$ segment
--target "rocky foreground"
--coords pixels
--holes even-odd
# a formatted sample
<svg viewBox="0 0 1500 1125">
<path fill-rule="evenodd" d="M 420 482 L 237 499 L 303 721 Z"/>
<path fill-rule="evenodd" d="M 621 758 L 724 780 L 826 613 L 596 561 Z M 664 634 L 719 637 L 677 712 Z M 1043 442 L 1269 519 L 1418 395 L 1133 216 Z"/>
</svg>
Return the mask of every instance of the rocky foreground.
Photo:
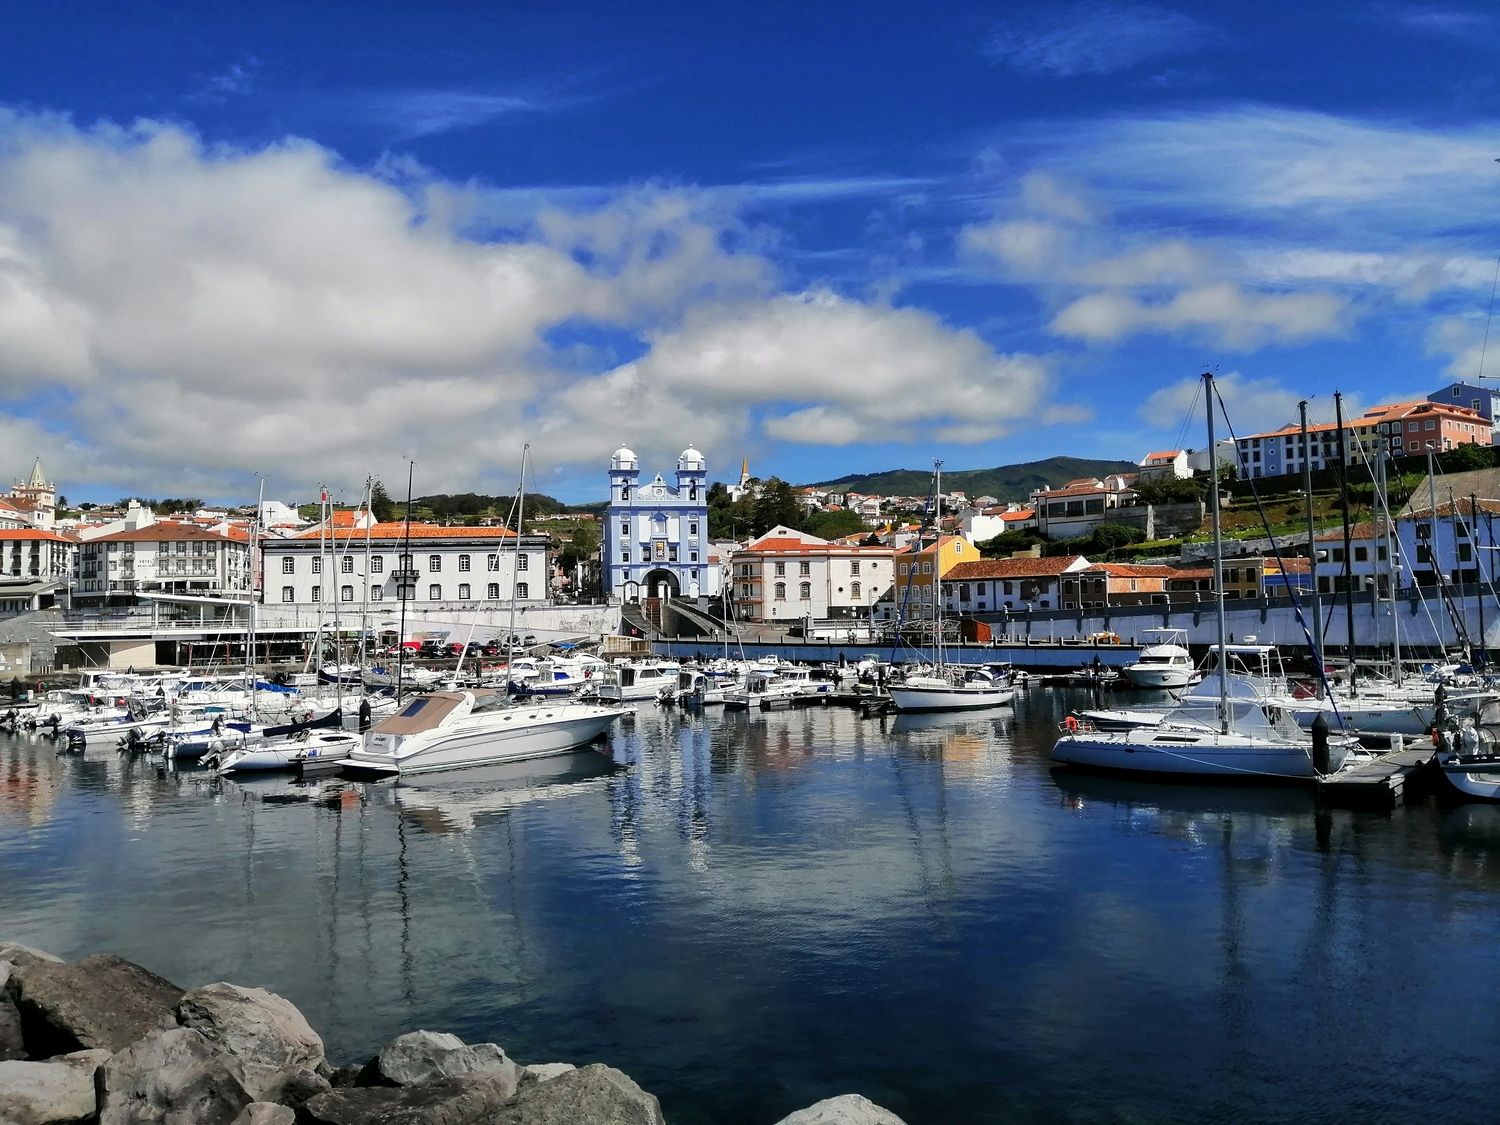
<svg viewBox="0 0 1500 1125">
<path fill-rule="evenodd" d="M 466 1044 L 453 1035 L 420 1030 L 401 1035 L 367 1062 L 334 1068 L 325 1057 L 322 1041 L 291 1002 L 264 990 L 217 982 L 187 991 L 118 956 L 96 955 L 71 964 L 26 946 L 0 942 L 0 1125 L 527 1125 L 665 1125 L 658 1101 L 620 1071 L 602 1064 L 517 1064 L 496 1044 Z M 844 1095 L 793 1113 L 776 1125 L 903 1125 L 899 1117 L 857 1095 Z"/>
</svg>

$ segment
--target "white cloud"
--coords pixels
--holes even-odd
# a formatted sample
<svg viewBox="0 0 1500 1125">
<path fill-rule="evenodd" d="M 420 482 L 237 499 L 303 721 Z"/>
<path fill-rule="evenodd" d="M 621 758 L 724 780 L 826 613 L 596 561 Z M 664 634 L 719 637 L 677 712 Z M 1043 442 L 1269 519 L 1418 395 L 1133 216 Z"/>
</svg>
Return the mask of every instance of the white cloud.
<svg viewBox="0 0 1500 1125">
<path fill-rule="evenodd" d="M 1185 330 L 1204 333 L 1227 349 L 1249 350 L 1273 343 L 1295 343 L 1337 335 L 1344 329 L 1346 304 L 1339 296 L 1318 293 L 1270 295 L 1250 293 L 1231 283 L 1224 282 L 1182 289 L 1163 302 L 1149 302 L 1118 292 L 1093 294 L 1074 301 L 1059 312 L 1051 323 L 1052 331 L 1094 343 L 1112 343 L 1139 332 L 1173 333 Z"/>
<path fill-rule="evenodd" d="M 1273 378 L 1249 378 L 1238 371 L 1215 376 L 1218 397 L 1223 401 L 1223 411 L 1216 410 L 1218 436 L 1222 439 L 1230 437 L 1229 425 L 1237 436 L 1269 431 L 1299 420 L 1299 401 L 1309 399 L 1309 424 L 1330 423 L 1334 421 L 1334 403 L 1331 395 L 1310 399 L 1308 395 L 1288 388 Z M 1201 447 L 1207 443 L 1202 377 L 1193 377 L 1163 386 L 1148 396 L 1137 409 L 1137 416 L 1150 427 L 1193 435 L 1185 440 L 1188 447 Z M 1346 419 L 1358 416 L 1368 409 L 1362 396 L 1357 393 L 1344 395 L 1343 414 Z M 1227 412 L 1228 427 L 1223 421 Z"/>
<path fill-rule="evenodd" d="M 1047 373 L 1040 359 L 996 354 L 982 339 L 923 312 L 821 292 L 781 296 L 762 232 L 747 226 L 723 193 L 637 187 L 571 210 L 549 205 L 512 212 L 505 229 L 493 229 L 482 187 L 446 185 L 413 161 L 384 161 L 372 175 L 351 169 L 324 148 L 297 139 L 254 150 L 207 146 L 183 128 L 155 123 L 82 129 L 60 120 L 0 114 L 0 392 L 19 418 L 65 398 L 66 459 L 38 449 L 61 479 L 71 468 L 109 488 L 158 494 L 243 495 L 256 470 L 293 494 L 313 482 L 404 477 L 403 456 L 415 459 L 422 491 L 511 487 L 522 441 L 533 440 L 539 467 L 598 466 L 620 441 L 668 461 L 689 441 L 708 451 L 742 448 L 751 435 L 834 445 L 866 440 L 971 441 L 1002 432 L 1038 404 Z M 586 363 L 621 354 L 639 358 L 601 371 Z M 46 438 L 35 425 L 16 440 Z"/>
<path fill-rule="evenodd" d="M 1029 16 L 1010 20 L 998 26 L 984 47 L 989 57 L 1022 73 L 1061 78 L 1083 75 L 1106 75 L 1130 69 L 1147 60 L 1178 54 L 1214 41 L 1218 37 L 1211 28 L 1179 12 L 1147 3 L 1121 4 L 1088 2 L 1046 7 Z"/>
</svg>

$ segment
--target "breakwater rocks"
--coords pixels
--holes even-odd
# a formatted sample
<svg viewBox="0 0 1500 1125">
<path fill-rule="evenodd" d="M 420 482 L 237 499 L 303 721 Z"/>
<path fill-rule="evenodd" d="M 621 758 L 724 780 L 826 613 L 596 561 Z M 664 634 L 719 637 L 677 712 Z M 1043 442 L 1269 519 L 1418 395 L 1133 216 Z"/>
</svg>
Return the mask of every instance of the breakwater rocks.
<svg viewBox="0 0 1500 1125">
<path fill-rule="evenodd" d="M 604 1064 L 518 1064 L 495 1044 L 466 1044 L 451 1035 L 419 1030 L 400 1036 L 369 1061 L 335 1068 L 325 1057 L 323 1042 L 291 1002 L 264 990 L 217 982 L 187 991 L 118 956 L 96 955 L 71 963 L 22 945 L 0 942 L 0 1122 L 4 1125 L 666 1125 L 657 1100 L 620 1071 Z M 844 1095 L 793 1113 L 776 1125 L 903 1125 L 899 1117 L 856 1095 Z"/>
</svg>

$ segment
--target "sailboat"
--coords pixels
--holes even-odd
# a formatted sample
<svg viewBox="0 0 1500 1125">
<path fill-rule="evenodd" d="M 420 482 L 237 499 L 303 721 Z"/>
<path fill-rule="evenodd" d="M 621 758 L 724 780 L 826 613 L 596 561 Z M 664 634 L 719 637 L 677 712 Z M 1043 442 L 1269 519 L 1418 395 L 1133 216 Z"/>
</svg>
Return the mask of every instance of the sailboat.
<svg viewBox="0 0 1500 1125">
<path fill-rule="evenodd" d="M 899 711 L 940 711 L 985 709 L 1010 704 L 1016 692 L 1009 676 L 984 667 L 950 667 L 946 664 L 942 623 L 941 564 L 941 459 L 934 463 L 934 506 L 935 552 L 931 587 L 933 607 L 933 658 L 931 672 L 910 675 L 898 683 L 892 683 L 888 688 L 893 706 Z"/>
<path fill-rule="evenodd" d="M 1052 751 L 1052 760 L 1068 765 L 1127 773 L 1259 782 L 1313 780 L 1318 776 L 1309 739 L 1297 728 L 1285 710 L 1270 701 L 1267 683 L 1256 677 L 1229 673 L 1222 573 L 1223 552 L 1218 483 L 1218 460 L 1211 458 L 1211 511 L 1213 528 L 1217 671 L 1200 686 L 1199 694 L 1190 696 L 1154 725 L 1118 731 L 1100 731 L 1070 716 Z M 1329 769 L 1337 772 L 1358 742 L 1351 737 L 1334 737 L 1329 740 Z M 1214 415 L 1215 398 L 1212 373 L 1205 373 L 1208 449 L 1216 451 Z"/>
</svg>

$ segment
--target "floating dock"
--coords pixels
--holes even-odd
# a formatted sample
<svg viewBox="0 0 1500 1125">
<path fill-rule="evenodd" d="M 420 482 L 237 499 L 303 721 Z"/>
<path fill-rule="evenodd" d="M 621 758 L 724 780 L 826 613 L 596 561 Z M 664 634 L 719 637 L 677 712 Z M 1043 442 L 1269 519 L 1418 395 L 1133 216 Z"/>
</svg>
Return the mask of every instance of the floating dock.
<svg viewBox="0 0 1500 1125">
<path fill-rule="evenodd" d="M 1374 807 L 1391 809 L 1401 802 L 1425 795 L 1429 790 L 1425 783 L 1434 754 L 1432 747 L 1387 752 L 1317 781 L 1317 796 L 1328 804 L 1349 807 Z"/>
</svg>

